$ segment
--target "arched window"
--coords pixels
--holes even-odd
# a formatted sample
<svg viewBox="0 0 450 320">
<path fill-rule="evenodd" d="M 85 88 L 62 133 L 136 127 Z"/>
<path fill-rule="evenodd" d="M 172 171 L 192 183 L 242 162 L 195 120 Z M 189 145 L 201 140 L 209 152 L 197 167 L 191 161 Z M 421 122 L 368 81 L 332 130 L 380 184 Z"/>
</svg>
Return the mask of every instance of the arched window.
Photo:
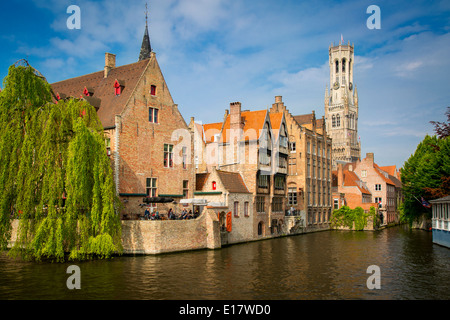
<svg viewBox="0 0 450 320">
<path fill-rule="evenodd" d="M 346 60 L 344 57 L 342 60 L 342 72 L 345 72 Z"/>
<path fill-rule="evenodd" d="M 340 117 L 339 113 L 336 117 L 336 126 L 339 127 L 340 127 Z"/>
<path fill-rule="evenodd" d="M 336 73 L 339 73 L 339 62 L 337 59 L 335 62 L 335 67 Z"/>
<path fill-rule="evenodd" d="M 336 127 L 336 117 L 334 114 L 332 117 L 332 126 L 333 128 Z"/>
<path fill-rule="evenodd" d="M 349 71 L 349 75 L 351 71 L 351 67 L 352 61 L 350 58 L 349 63 L 348 69 Z"/>
</svg>

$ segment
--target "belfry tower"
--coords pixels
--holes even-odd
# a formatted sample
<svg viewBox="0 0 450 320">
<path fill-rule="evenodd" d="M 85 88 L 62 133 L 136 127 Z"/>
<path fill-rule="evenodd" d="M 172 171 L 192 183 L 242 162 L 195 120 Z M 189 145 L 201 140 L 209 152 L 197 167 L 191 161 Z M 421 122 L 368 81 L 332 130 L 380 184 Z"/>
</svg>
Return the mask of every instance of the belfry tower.
<svg viewBox="0 0 450 320">
<path fill-rule="evenodd" d="M 361 155 L 361 144 L 358 137 L 358 96 L 356 86 L 353 81 L 354 51 L 354 46 L 349 43 L 347 45 L 341 40 L 337 46 L 331 44 L 329 48 L 330 88 L 326 87 L 325 94 L 325 113 L 326 129 L 328 134 L 332 139 L 332 161 L 334 169 L 339 163 L 353 162 L 360 159 Z"/>
</svg>

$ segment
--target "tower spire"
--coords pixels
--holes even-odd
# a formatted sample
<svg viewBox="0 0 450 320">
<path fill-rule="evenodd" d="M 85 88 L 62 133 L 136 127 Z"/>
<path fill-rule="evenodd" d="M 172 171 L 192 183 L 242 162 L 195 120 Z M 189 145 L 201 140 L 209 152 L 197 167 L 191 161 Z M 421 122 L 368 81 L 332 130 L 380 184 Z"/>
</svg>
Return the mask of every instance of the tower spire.
<svg viewBox="0 0 450 320">
<path fill-rule="evenodd" d="M 147 4 L 146 2 L 145 21 L 146 21 L 145 30 L 143 38 L 139 57 L 139 61 L 147 59 L 149 59 L 151 51 L 152 51 L 150 43 L 150 39 L 148 31 L 148 13 Z"/>
</svg>

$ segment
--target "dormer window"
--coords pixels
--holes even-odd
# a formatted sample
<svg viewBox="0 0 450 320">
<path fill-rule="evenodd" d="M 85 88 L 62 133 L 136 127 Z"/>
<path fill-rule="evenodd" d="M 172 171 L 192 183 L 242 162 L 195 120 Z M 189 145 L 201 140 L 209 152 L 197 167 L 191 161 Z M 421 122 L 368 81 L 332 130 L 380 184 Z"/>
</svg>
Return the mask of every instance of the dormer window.
<svg viewBox="0 0 450 320">
<path fill-rule="evenodd" d="M 93 96 L 94 92 L 93 88 L 87 87 L 85 87 L 83 91 L 83 94 L 86 96 Z"/>
<path fill-rule="evenodd" d="M 65 94 L 61 93 L 57 93 L 56 96 L 56 98 L 58 101 L 62 99 L 62 100 L 66 99 L 67 96 Z"/>
<path fill-rule="evenodd" d="M 114 83 L 114 87 L 115 93 L 116 96 L 120 96 L 122 93 L 125 86 L 125 85 L 124 81 L 118 80 L 116 79 Z"/>
</svg>

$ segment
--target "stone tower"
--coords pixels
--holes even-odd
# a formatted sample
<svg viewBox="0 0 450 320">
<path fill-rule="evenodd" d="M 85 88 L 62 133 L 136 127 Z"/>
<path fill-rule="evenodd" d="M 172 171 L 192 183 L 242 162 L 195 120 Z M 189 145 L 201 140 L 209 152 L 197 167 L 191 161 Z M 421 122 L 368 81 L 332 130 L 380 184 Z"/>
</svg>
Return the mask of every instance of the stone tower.
<svg viewBox="0 0 450 320">
<path fill-rule="evenodd" d="M 354 46 L 349 43 L 346 45 L 342 41 L 336 46 L 332 43 L 329 48 L 330 88 L 326 87 L 325 94 L 325 114 L 326 130 L 328 134 L 332 139 L 332 158 L 333 168 L 336 168 L 338 163 L 352 162 L 360 159 L 361 155 L 361 146 L 357 132 L 358 128 L 358 96 L 356 86 L 353 81 L 354 61 Z"/>
</svg>

